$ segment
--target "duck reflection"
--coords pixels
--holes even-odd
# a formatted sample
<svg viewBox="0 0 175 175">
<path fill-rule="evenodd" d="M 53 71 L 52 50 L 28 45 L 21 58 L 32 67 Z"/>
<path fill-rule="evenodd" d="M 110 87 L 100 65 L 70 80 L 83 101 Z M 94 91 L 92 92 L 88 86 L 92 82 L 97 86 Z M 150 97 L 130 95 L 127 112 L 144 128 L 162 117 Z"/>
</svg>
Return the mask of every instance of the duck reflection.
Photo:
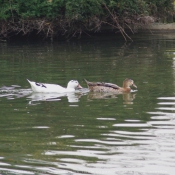
<svg viewBox="0 0 175 175">
<path fill-rule="evenodd" d="M 80 97 L 81 97 L 81 94 L 72 92 L 73 93 L 59 93 L 61 94 L 57 93 L 34 93 L 34 92 L 29 96 L 27 98 L 31 99 L 29 103 L 30 104 L 32 104 L 32 102 L 43 101 L 57 101 L 61 100 L 62 97 L 67 97 L 68 101 L 68 102 L 73 103 L 78 102 Z"/>
<path fill-rule="evenodd" d="M 89 92 L 88 95 L 88 99 L 104 99 L 117 98 L 117 97 L 122 95 L 123 97 L 124 102 L 122 103 L 127 104 L 133 104 L 133 100 L 135 99 L 136 95 L 137 94 L 131 93 L 116 94 L 114 93 L 101 93 Z"/>
<path fill-rule="evenodd" d="M 123 96 L 123 100 L 124 100 L 123 104 L 133 104 L 133 100 L 135 99 L 136 95 L 137 94 L 129 93 L 125 93 L 127 94 L 122 94 Z"/>
</svg>

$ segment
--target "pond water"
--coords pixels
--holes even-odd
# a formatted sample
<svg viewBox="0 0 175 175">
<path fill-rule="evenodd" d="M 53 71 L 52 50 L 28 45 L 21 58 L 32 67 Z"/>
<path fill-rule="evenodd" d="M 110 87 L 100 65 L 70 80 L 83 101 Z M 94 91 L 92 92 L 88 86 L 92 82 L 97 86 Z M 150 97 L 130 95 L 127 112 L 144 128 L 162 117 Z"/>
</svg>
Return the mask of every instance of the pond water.
<svg viewBox="0 0 175 175">
<path fill-rule="evenodd" d="M 125 175 L 174 175 L 175 169 L 175 49 L 175 35 L 170 34 L 148 35 L 134 35 L 134 42 L 128 43 L 113 36 L 83 39 L 69 42 L 59 41 L 53 43 L 34 41 L 22 41 L 0 42 L 0 174 L 63 174 L 68 175 L 72 174 Z M 132 78 L 137 86 L 139 90 L 129 94 L 113 95 L 108 96 L 99 94 L 89 93 L 84 78 L 90 81 L 101 81 L 115 83 L 121 86 L 124 78 Z M 34 81 L 59 84 L 66 87 L 68 81 L 72 79 L 77 79 L 84 88 L 81 92 L 66 94 L 47 94 L 33 93 L 27 80 L 27 78 Z"/>
</svg>

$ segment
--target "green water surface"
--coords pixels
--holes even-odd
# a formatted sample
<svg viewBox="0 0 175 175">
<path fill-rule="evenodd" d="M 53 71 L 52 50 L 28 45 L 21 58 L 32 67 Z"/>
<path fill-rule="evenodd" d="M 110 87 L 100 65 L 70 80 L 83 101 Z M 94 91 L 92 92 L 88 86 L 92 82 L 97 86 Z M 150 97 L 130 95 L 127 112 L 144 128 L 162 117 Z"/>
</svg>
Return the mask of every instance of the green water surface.
<svg viewBox="0 0 175 175">
<path fill-rule="evenodd" d="M 170 34 L 151 35 L 136 35 L 133 42 L 127 43 L 112 36 L 84 39 L 69 42 L 59 41 L 52 43 L 48 42 L 30 41 L 12 41 L 0 43 L 0 162 L 0 174 L 100 174 L 120 175 L 137 174 L 146 175 L 150 174 L 157 175 L 169 175 L 174 173 L 175 169 L 175 112 L 175 35 Z M 139 89 L 131 94 L 106 96 L 99 94 L 88 93 L 84 78 L 90 81 L 101 81 L 115 83 L 120 86 L 125 78 L 132 78 Z M 66 87 L 68 81 L 75 78 L 84 88 L 81 93 L 61 94 L 38 94 L 32 93 L 29 83 L 26 80 L 27 78 L 34 81 L 59 84 Z"/>
</svg>

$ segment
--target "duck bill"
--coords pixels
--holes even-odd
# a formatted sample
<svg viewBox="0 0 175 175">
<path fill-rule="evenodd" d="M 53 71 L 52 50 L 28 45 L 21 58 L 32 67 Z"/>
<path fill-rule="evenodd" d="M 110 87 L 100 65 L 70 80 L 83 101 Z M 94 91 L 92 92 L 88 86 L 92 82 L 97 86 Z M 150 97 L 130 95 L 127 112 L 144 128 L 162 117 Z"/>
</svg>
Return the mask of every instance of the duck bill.
<svg viewBox="0 0 175 175">
<path fill-rule="evenodd" d="M 136 88 L 138 87 L 133 83 L 132 86 Z"/>
<path fill-rule="evenodd" d="M 77 87 L 78 89 L 82 89 L 83 88 L 79 83 Z"/>
</svg>

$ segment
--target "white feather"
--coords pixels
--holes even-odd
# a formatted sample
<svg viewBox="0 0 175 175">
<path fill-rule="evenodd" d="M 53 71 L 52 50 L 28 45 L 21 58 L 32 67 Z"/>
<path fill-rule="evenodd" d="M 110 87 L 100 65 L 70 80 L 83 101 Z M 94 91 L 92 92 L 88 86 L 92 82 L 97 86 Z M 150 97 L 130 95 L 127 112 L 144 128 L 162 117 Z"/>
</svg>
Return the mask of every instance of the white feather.
<svg viewBox="0 0 175 175">
<path fill-rule="evenodd" d="M 56 84 L 40 83 L 34 82 L 27 79 L 27 80 L 30 84 L 33 91 L 36 92 L 44 92 L 42 93 L 47 92 L 47 93 L 52 92 L 60 93 L 69 92 L 74 92 L 75 90 L 75 88 L 82 88 L 79 84 L 77 80 L 72 80 L 68 82 L 67 87 L 67 88 L 61 86 Z"/>
</svg>

